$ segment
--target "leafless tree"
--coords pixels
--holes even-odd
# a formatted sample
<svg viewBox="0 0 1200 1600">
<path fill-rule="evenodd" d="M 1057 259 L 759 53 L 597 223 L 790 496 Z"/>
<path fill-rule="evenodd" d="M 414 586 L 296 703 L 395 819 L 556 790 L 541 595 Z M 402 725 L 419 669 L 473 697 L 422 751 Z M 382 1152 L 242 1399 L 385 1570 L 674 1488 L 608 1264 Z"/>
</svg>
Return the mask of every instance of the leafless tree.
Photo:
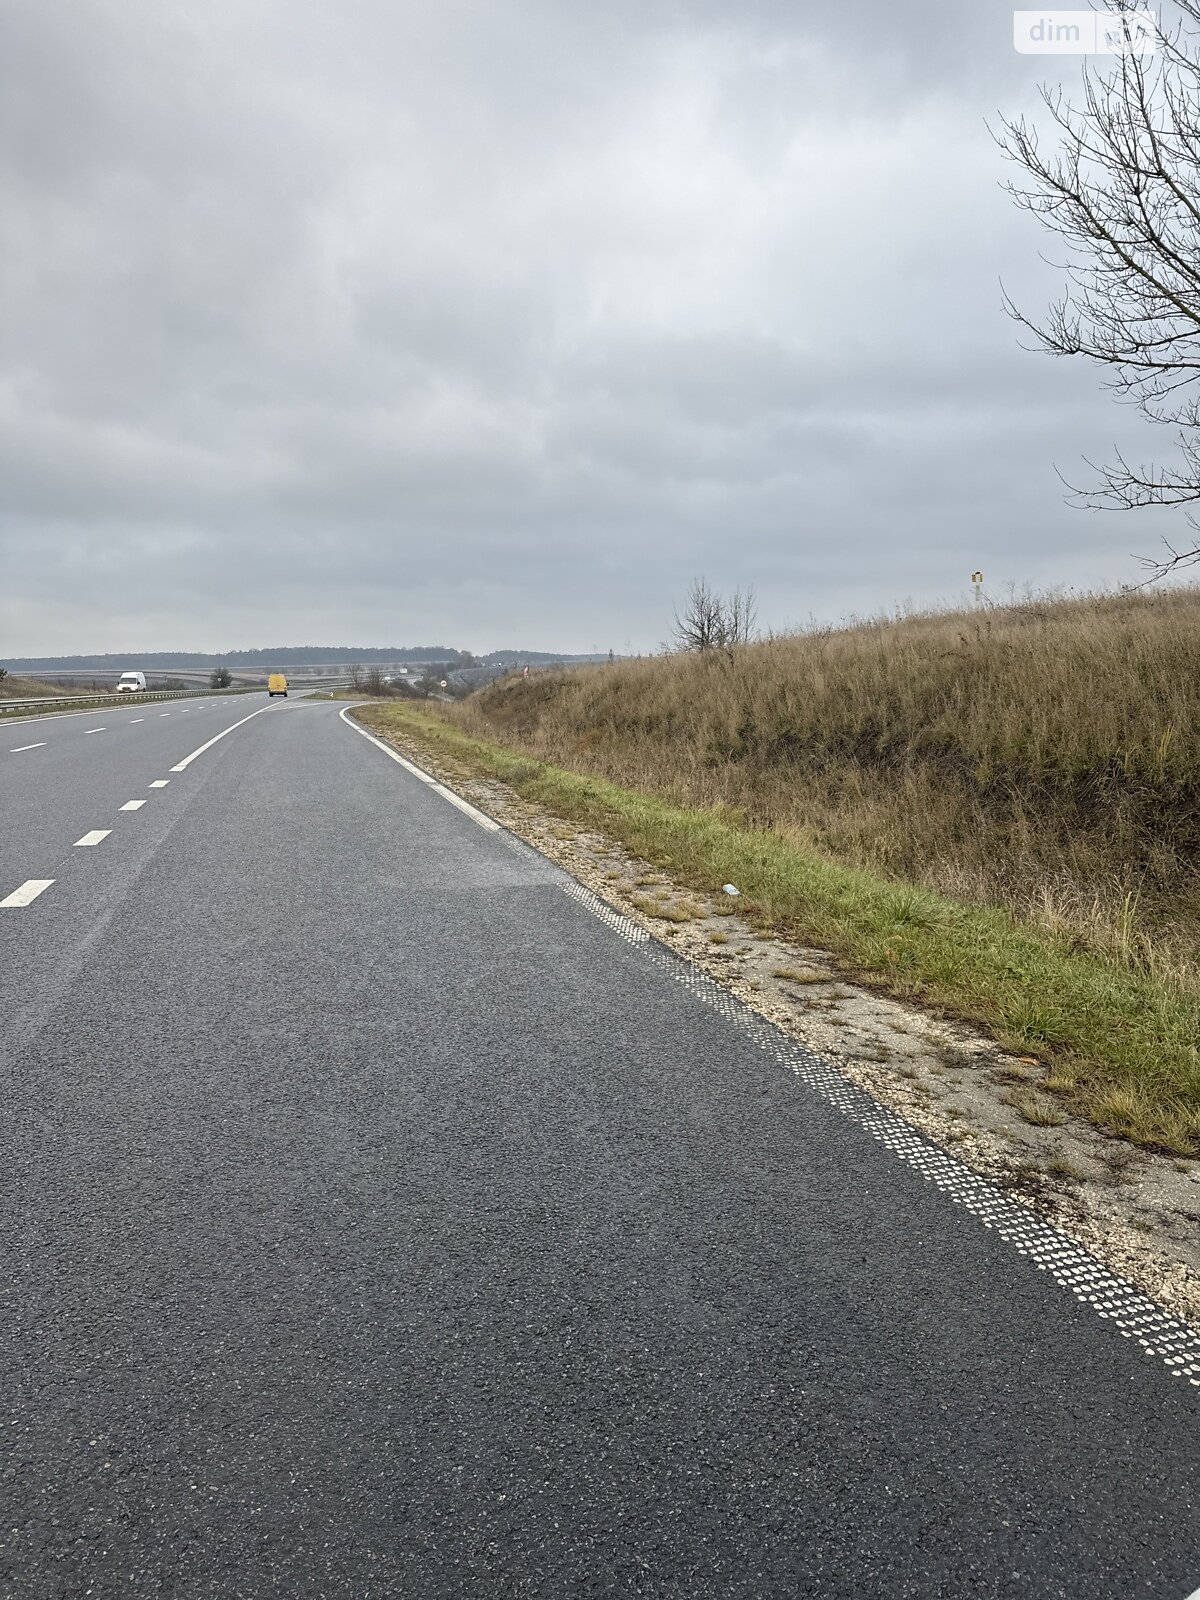
<svg viewBox="0 0 1200 1600">
<path fill-rule="evenodd" d="M 705 651 L 719 647 L 723 642 L 723 603 L 718 593 L 711 588 L 703 577 L 693 580 L 686 599 L 682 613 L 676 612 L 674 618 L 674 638 L 681 649 Z"/>
<path fill-rule="evenodd" d="M 1135 465 L 1119 452 L 1109 464 L 1086 463 L 1099 475 L 1091 488 L 1070 487 L 1078 503 L 1095 507 L 1185 506 L 1192 531 L 1200 530 L 1193 507 L 1200 501 L 1200 0 L 1175 0 L 1176 20 L 1155 28 L 1154 53 L 1140 54 L 1138 31 L 1148 14 L 1144 0 L 1108 0 L 1100 23 L 1126 45 L 1103 69 L 1085 69 L 1081 101 L 1074 105 L 1057 89 L 1042 89 L 1042 99 L 1051 121 L 1055 149 L 1044 152 L 1037 129 L 1024 119 L 1002 122 L 997 142 L 1025 174 L 1007 186 L 1015 201 L 1065 243 L 1066 290 L 1039 324 L 1007 301 L 1010 312 L 1053 355 L 1082 356 L 1106 369 L 1106 386 L 1154 421 L 1174 428 L 1179 449 L 1176 466 Z M 1144 558 L 1151 580 L 1200 559 L 1200 540 L 1160 558 Z"/>
<path fill-rule="evenodd" d="M 361 665 L 356 664 L 347 666 L 347 671 L 350 678 L 351 685 L 353 689 L 358 690 L 362 687 L 364 675 L 364 669 Z"/>
<path fill-rule="evenodd" d="M 429 663 L 424 672 L 416 682 L 415 686 L 419 694 L 426 699 L 436 696 L 441 697 L 443 683 L 453 669 L 452 664 Z"/>
<path fill-rule="evenodd" d="M 682 612 L 676 611 L 674 618 L 674 638 L 678 649 L 700 651 L 731 650 L 737 645 L 746 643 L 752 638 L 756 617 L 756 602 L 753 588 L 738 589 L 727 599 L 711 587 L 704 577 L 692 581 Z"/>
<path fill-rule="evenodd" d="M 756 597 L 752 586 L 744 589 L 736 589 L 727 601 L 725 609 L 726 643 L 729 647 L 750 642 L 753 636 L 757 617 Z"/>
</svg>

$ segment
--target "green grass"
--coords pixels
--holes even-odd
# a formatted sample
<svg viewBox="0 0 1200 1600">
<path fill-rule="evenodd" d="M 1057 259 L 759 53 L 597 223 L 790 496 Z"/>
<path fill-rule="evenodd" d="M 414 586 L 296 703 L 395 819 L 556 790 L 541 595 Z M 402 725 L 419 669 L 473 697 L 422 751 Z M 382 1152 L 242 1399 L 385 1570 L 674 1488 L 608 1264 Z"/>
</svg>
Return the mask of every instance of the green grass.
<svg viewBox="0 0 1200 1600">
<path fill-rule="evenodd" d="M 739 908 L 754 921 L 833 952 L 847 970 L 869 979 L 875 988 L 984 1025 L 1005 1047 L 1038 1054 L 1070 1085 L 1058 1102 L 1107 1131 L 1176 1155 L 1200 1155 L 1200 997 L 1152 974 L 1138 973 L 1106 955 L 1084 951 L 1001 910 L 968 905 L 806 853 L 772 832 L 741 825 L 711 810 L 689 808 L 517 754 L 465 733 L 432 710 L 396 703 L 360 708 L 356 718 L 377 733 L 420 745 L 464 770 L 498 778 L 527 798 L 561 817 L 602 831 L 694 891 L 715 895 L 729 881 L 742 890 Z"/>
</svg>

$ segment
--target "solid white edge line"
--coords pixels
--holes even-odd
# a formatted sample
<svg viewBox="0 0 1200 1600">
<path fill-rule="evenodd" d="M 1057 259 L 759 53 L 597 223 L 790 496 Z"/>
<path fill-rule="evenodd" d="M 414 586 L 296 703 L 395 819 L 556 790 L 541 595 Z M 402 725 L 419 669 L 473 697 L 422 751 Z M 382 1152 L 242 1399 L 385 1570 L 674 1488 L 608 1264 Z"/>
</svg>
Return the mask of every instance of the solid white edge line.
<svg viewBox="0 0 1200 1600">
<path fill-rule="evenodd" d="M 26 907 L 43 892 L 53 884 L 55 880 L 41 880 L 33 879 L 27 881 L 0 902 L 0 907 Z"/>
<path fill-rule="evenodd" d="M 9 753 L 22 753 L 29 750 L 45 747 L 46 742 L 44 741 L 12 749 Z"/>
<path fill-rule="evenodd" d="M 96 829 L 89 832 L 75 842 L 75 847 L 87 847 L 96 845 L 111 834 L 111 830 L 100 830 Z"/>
<path fill-rule="evenodd" d="M 196 759 L 227 735 L 250 720 L 271 708 L 261 706 L 259 709 L 227 728 L 199 747 L 178 764 L 169 769 L 173 773 L 181 773 Z"/>
<path fill-rule="evenodd" d="M 434 780 L 430 786 L 442 797 L 488 831 L 499 831 L 499 824 L 476 809 L 468 802 L 454 792 Z"/>
<path fill-rule="evenodd" d="M 339 713 L 340 719 L 368 740 L 411 774 L 427 785 L 487 831 L 500 831 L 500 824 L 483 814 L 461 797 L 447 788 L 356 722 L 352 721 L 347 714 L 350 708 L 346 707 Z"/>
</svg>

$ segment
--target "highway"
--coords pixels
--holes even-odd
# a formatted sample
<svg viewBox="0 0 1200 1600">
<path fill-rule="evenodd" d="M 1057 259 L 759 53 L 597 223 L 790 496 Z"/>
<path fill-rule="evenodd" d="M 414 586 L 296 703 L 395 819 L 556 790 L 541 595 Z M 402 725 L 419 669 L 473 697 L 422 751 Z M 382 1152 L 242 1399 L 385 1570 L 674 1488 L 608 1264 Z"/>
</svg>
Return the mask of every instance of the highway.
<svg viewBox="0 0 1200 1600">
<path fill-rule="evenodd" d="M 1200 1587 L 1200 1348 L 1191 1334 L 782 1039 L 538 857 L 393 759 L 326 703 L 263 696 L 176 702 L 10 724 L 0 730 L 0 1130 L 0 1594 L 22 1600 L 79 1597 L 762 1596 L 1184 1600 Z"/>
</svg>

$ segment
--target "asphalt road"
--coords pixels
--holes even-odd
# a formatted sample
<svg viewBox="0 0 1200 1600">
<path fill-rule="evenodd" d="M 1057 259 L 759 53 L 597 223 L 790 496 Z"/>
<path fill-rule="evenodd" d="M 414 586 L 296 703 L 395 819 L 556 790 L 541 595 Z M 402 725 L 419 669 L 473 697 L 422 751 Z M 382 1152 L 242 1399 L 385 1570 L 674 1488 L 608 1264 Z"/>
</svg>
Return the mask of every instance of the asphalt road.
<svg viewBox="0 0 1200 1600">
<path fill-rule="evenodd" d="M 1139 1341 L 1100 1291 L 1080 1300 L 1064 1285 L 1092 1281 L 1068 1249 L 1049 1271 L 1036 1246 L 955 1169 L 806 1081 L 732 1004 L 714 1004 L 660 948 L 619 934 L 546 862 L 455 808 L 319 703 L 238 699 L 127 708 L 0 729 L 0 897 L 49 881 L 30 903 L 0 906 L 0 1259 L 0 1593 L 14 1597 L 504 1596 L 1151 1597 L 1184 1600 L 1200 1585 L 1200 1392 L 1163 1331 Z M 190 752 L 252 715 L 178 772 Z"/>
</svg>

